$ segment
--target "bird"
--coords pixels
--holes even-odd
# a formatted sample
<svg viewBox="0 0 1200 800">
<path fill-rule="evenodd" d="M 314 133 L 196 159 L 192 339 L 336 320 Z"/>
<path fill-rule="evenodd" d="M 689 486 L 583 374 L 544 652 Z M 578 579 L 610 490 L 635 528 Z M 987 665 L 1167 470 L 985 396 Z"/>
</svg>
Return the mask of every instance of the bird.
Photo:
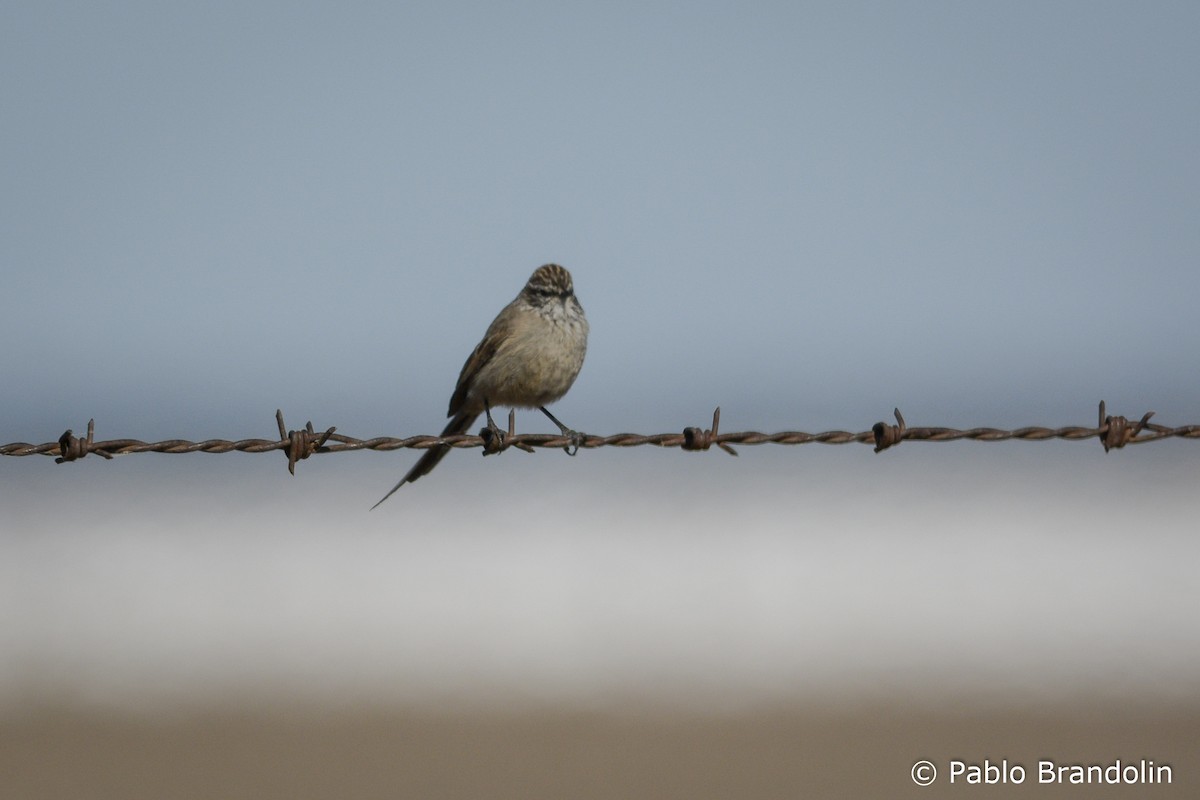
<svg viewBox="0 0 1200 800">
<path fill-rule="evenodd" d="M 496 316 L 462 368 L 448 408 L 449 421 L 441 436 L 464 434 L 482 412 L 486 414 L 489 429 L 496 435 L 503 435 L 491 417 L 491 406 L 540 409 L 577 448 L 584 437 L 559 421 L 545 406 L 563 397 L 572 386 L 581 369 L 586 354 L 589 326 L 583 309 L 575 295 L 571 272 L 552 262 L 536 268 L 518 295 Z M 431 472 L 452 447 L 442 444 L 428 449 L 409 471 L 372 509 L 376 508 L 402 487 Z"/>
</svg>

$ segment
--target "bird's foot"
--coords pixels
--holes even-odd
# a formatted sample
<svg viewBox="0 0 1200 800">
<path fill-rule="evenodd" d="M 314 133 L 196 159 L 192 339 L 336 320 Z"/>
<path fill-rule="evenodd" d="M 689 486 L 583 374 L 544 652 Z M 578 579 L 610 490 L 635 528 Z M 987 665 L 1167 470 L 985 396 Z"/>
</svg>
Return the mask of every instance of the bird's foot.
<svg viewBox="0 0 1200 800">
<path fill-rule="evenodd" d="M 498 453 L 505 449 L 506 432 L 500 429 L 496 424 L 490 413 L 490 407 L 486 409 L 487 425 L 480 430 L 479 435 L 483 440 L 483 450 L 482 455 L 486 456 Z"/>
<path fill-rule="evenodd" d="M 569 439 L 569 444 L 563 447 L 564 452 L 571 456 L 576 455 L 577 451 L 586 442 L 586 434 L 571 429 L 566 426 L 544 407 L 539 408 L 559 429 L 563 437 Z"/>
<path fill-rule="evenodd" d="M 533 448 L 526 443 L 515 441 L 515 409 L 510 411 L 507 431 L 501 430 L 495 423 L 490 414 L 490 408 L 487 412 L 488 427 L 482 428 L 479 435 L 483 440 L 484 445 L 482 454 L 485 456 L 501 452 L 509 447 L 513 446 L 526 452 L 533 453 Z"/>
<path fill-rule="evenodd" d="M 561 432 L 563 436 L 569 438 L 569 445 L 563 447 L 563 450 L 570 456 L 576 456 L 578 449 L 586 442 L 586 434 L 567 428 L 563 427 Z"/>
</svg>

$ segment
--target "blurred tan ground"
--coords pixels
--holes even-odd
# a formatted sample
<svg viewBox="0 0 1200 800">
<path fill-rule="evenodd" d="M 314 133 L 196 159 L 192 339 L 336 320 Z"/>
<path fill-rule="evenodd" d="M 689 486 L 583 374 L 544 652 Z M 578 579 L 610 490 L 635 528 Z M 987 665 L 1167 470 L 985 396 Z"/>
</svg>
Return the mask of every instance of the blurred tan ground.
<svg viewBox="0 0 1200 800">
<path fill-rule="evenodd" d="M 457 713 L 304 709 L 208 712 L 140 718 L 100 711 L 46 710 L 5 717 L 0 723 L 0 769 L 4 798 L 289 798 L 481 797 L 502 798 L 712 798 L 886 797 L 1187 798 L 1200 796 L 1200 711 L 1189 709 L 1159 711 L 1111 706 L 965 713 L 912 711 L 886 707 L 842 711 L 799 707 L 729 715 L 636 711 L 552 711 Z M 1146 758 L 1174 767 L 1173 785 L 1058 787 L 1037 784 L 1036 765 L 1040 758 L 1087 763 Z M 954 758 L 971 761 L 1008 759 L 1025 765 L 1029 773 L 1023 786 L 987 787 L 946 784 L 945 763 Z M 942 773 L 933 787 L 917 788 L 908 776 L 914 761 L 928 758 Z"/>
</svg>

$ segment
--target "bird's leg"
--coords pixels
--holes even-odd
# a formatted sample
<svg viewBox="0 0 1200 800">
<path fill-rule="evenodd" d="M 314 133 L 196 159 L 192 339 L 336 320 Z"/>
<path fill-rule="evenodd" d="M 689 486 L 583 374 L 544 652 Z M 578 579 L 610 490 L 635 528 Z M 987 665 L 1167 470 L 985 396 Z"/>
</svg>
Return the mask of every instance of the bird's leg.
<svg viewBox="0 0 1200 800">
<path fill-rule="evenodd" d="M 586 435 L 567 427 L 543 406 L 538 408 L 560 429 L 563 436 L 568 438 L 570 442 L 569 446 L 563 446 L 564 451 L 573 457 L 577 452 L 578 448 L 582 445 Z"/>
<path fill-rule="evenodd" d="M 503 443 L 506 437 L 505 432 L 496 425 L 490 412 L 490 404 L 485 400 L 485 412 L 487 421 L 487 425 L 480 430 L 480 435 L 484 442 L 483 456 L 499 452 L 503 449 Z"/>
</svg>

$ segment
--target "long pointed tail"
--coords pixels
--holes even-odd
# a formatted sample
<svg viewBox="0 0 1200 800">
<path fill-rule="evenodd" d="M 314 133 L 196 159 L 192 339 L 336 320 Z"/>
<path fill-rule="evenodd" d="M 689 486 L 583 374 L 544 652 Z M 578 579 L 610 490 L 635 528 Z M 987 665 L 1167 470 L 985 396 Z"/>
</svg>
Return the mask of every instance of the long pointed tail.
<svg viewBox="0 0 1200 800">
<path fill-rule="evenodd" d="M 452 448 L 447 445 L 441 445 L 428 449 L 403 478 L 379 501 L 370 510 L 374 510 L 405 484 L 413 482 L 432 471 Z M 455 435 L 465 433 L 478 417 L 478 413 L 470 414 L 460 413 L 452 418 L 442 432 L 441 436 Z"/>
</svg>

